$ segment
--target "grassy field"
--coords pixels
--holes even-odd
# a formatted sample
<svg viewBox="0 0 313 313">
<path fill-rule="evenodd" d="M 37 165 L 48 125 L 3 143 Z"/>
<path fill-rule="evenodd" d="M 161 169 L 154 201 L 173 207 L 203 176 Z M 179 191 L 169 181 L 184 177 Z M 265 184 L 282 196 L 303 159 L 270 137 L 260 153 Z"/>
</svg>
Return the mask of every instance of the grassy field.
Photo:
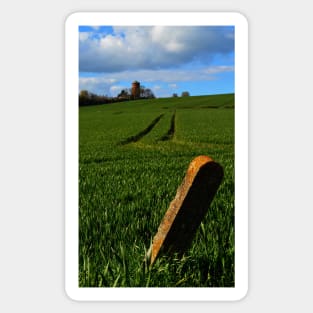
<svg viewBox="0 0 313 313">
<path fill-rule="evenodd" d="M 234 287 L 234 94 L 223 95 L 143 100 L 79 108 L 79 283 L 82 287 Z M 191 247 L 181 259 L 176 256 L 162 256 L 151 269 L 143 260 L 163 216 L 174 197 L 189 164 L 194 157 L 204 154 L 210 156 L 223 166 L 225 177 L 209 210 L 198 231 Z"/>
</svg>

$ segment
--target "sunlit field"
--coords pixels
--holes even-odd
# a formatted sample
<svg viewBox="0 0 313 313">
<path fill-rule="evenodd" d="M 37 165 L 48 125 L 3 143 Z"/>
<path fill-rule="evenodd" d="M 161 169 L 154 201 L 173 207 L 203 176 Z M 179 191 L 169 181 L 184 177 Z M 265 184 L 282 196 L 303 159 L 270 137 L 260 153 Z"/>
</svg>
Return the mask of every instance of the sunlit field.
<svg viewBox="0 0 313 313">
<path fill-rule="evenodd" d="M 79 108 L 79 287 L 234 287 L 234 98 L 234 94 L 221 95 L 140 100 Z M 180 258 L 174 255 L 159 257 L 151 269 L 144 261 L 144 257 L 158 228 L 163 216 L 173 199 L 191 160 L 199 155 L 209 155 L 224 168 L 224 178 L 207 214 L 200 226 L 189 250 Z"/>
</svg>

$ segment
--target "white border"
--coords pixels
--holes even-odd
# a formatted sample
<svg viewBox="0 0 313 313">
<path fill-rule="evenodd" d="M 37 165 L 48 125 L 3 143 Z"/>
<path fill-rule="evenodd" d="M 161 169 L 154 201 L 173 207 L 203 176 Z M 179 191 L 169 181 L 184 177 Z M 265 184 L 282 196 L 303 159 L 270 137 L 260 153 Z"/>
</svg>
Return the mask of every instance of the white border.
<svg viewBox="0 0 313 313">
<path fill-rule="evenodd" d="M 97 301 L 211 301 L 239 300 L 246 296 L 248 289 L 248 24 L 246 18 L 239 13 L 225 12 L 195 12 L 191 13 L 175 12 L 105 12 L 91 12 L 87 13 L 74 13 L 67 18 L 65 26 L 65 81 L 66 85 L 65 102 L 65 189 L 65 289 L 68 296 L 74 300 Z M 186 26 L 191 25 L 231 25 L 235 26 L 235 288 L 78 288 L 78 281 L 78 145 L 78 103 L 77 96 L 79 92 L 78 77 L 79 25 L 165 25 L 169 26 L 174 25 Z"/>
</svg>

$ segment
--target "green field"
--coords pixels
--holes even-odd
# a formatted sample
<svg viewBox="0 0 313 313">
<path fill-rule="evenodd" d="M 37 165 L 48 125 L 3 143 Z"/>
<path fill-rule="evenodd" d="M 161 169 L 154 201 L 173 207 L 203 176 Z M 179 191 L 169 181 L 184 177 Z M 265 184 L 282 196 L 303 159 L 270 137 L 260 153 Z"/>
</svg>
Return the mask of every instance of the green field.
<svg viewBox="0 0 313 313">
<path fill-rule="evenodd" d="M 143 100 L 124 102 L 79 108 L 79 287 L 234 287 L 234 94 L 222 95 Z M 224 179 L 212 203 L 207 215 L 200 226 L 191 247 L 181 259 L 176 256 L 161 256 L 151 269 L 143 260 L 146 252 L 170 203 L 173 199 L 191 160 L 198 155 L 209 155 L 224 168 Z"/>
</svg>

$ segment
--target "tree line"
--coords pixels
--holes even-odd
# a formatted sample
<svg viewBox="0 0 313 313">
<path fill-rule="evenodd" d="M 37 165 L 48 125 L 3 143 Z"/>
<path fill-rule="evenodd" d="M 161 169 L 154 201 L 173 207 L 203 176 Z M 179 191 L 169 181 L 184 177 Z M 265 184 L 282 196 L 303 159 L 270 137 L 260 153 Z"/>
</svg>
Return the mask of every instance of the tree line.
<svg viewBox="0 0 313 313">
<path fill-rule="evenodd" d="M 123 89 L 117 96 L 118 97 L 109 97 L 105 95 L 98 95 L 94 93 L 90 92 L 86 90 L 81 90 L 79 94 L 79 106 L 99 105 L 103 104 L 119 102 L 126 101 L 134 100 L 134 98 L 132 94 L 131 88 L 127 89 Z M 155 98 L 155 96 L 151 90 L 151 89 L 141 86 L 140 89 L 140 97 L 135 99 L 151 99 Z M 191 95 L 188 91 L 184 91 L 183 93 L 182 91 L 181 97 L 187 97 Z M 175 93 L 171 96 L 173 97 L 177 97 L 179 96 Z"/>
<path fill-rule="evenodd" d="M 152 91 L 152 90 L 141 85 L 140 88 L 139 94 L 139 98 L 135 98 L 138 99 L 154 99 L 155 97 L 155 96 Z M 134 98 L 132 94 L 132 89 L 130 88 L 126 88 L 122 90 L 121 91 L 118 95 L 117 98 L 125 98 L 131 100 L 135 99 Z"/>
<path fill-rule="evenodd" d="M 96 105 L 111 103 L 126 101 L 134 100 L 131 89 L 124 89 L 116 96 L 118 97 L 109 97 L 105 95 L 98 95 L 87 90 L 81 90 L 79 94 L 79 106 L 83 106 Z M 151 89 L 141 86 L 140 89 L 140 97 L 135 99 L 151 99 L 156 98 L 151 90 Z"/>
</svg>

